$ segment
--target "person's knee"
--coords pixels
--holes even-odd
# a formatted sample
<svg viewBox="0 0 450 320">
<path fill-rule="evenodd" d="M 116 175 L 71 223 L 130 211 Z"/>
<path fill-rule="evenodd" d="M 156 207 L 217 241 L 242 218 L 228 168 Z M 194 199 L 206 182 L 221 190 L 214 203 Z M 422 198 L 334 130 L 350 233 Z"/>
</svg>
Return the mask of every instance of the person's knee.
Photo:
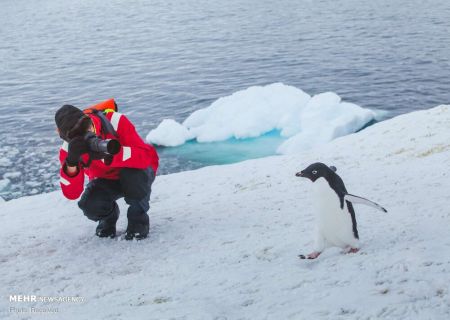
<svg viewBox="0 0 450 320">
<path fill-rule="evenodd" d="M 149 198 L 151 190 L 151 185 L 154 179 L 154 175 L 151 168 L 147 169 L 123 168 L 120 172 L 120 179 L 124 195 L 127 202 L 133 200 L 140 200 L 144 199 Z"/>
<path fill-rule="evenodd" d="M 111 213 L 114 208 L 114 202 L 107 201 L 93 197 L 86 196 L 81 198 L 81 199 L 78 203 L 79 208 L 83 211 L 84 215 L 90 220 L 97 221 L 107 216 Z"/>
</svg>

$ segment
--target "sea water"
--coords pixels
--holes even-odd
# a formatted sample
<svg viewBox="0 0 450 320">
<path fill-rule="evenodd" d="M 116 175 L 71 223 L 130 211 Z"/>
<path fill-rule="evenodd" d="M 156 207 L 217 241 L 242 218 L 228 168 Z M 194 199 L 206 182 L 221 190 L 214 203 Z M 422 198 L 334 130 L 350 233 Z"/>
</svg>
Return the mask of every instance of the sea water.
<svg viewBox="0 0 450 320">
<path fill-rule="evenodd" d="M 162 159 L 170 159 L 166 165 L 168 171 L 178 171 L 179 166 L 189 170 L 203 166 L 212 165 L 228 164 L 245 160 L 270 156 L 276 154 L 277 147 L 285 140 L 280 135 L 279 131 L 274 130 L 256 138 L 250 138 L 241 140 L 233 138 L 224 141 L 207 143 L 198 143 L 195 141 L 190 141 L 178 147 L 158 147 L 157 149 L 159 154 Z"/>
<path fill-rule="evenodd" d="M 0 122 L 0 196 L 6 199 L 54 190 L 58 187 L 58 152 L 61 142 L 55 132 L 54 113 L 62 104 L 68 103 L 83 107 L 114 96 L 121 111 L 129 117 L 143 138 L 166 117 L 181 122 L 196 110 L 208 106 L 217 99 L 252 86 L 279 82 L 299 88 L 312 95 L 329 91 L 336 92 L 345 100 L 366 108 L 387 110 L 391 116 L 450 102 L 448 79 L 450 72 L 450 3 L 444 0 L 346 1 L 319 0 L 241 1 L 173 1 L 121 0 L 39 1 L 3 0 L 0 9 Z M 192 141 L 178 148 L 160 148 L 162 174 L 195 168 L 206 165 L 226 163 L 273 154 L 281 138 L 272 132 L 259 138 L 247 140 L 233 140 L 207 144 L 198 144 Z"/>
</svg>

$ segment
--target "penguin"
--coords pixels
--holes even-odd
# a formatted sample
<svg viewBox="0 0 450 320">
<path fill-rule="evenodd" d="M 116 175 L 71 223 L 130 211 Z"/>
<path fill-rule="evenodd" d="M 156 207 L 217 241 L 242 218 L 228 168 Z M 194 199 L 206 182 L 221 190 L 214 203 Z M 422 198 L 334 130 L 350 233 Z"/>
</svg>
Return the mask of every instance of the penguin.
<svg viewBox="0 0 450 320">
<path fill-rule="evenodd" d="M 359 251 L 359 237 L 355 212 L 352 203 L 358 203 L 368 205 L 386 213 L 388 211 L 376 203 L 365 198 L 349 194 L 341 177 L 336 173 L 337 169 L 333 166 L 328 166 L 320 162 L 309 165 L 306 169 L 296 173 L 296 176 L 306 178 L 313 182 L 313 189 L 317 228 L 316 229 L 316 237 L 313 252 L 307 255 L 299 255 L 299 259 L 316 259 L 327 247 L 338 247 L 342 248 L 348 253 L 355 253 Z"/>
</svg>

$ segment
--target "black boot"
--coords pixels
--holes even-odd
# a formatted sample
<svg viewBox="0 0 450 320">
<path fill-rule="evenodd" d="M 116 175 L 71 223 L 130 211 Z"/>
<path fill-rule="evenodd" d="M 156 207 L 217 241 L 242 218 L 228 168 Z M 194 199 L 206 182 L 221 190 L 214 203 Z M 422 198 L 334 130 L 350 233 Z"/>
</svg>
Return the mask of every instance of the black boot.
<svg viewBox="0 0 450 320">
<path fill-rule="evenodd" d="M 128 224 L 125 237 L 126 240 L 131 240 L 136 237 L 136 240 L 140 240 L 144 239 L 148 236 L 149 230 L 149 219 L 148 214 L 144 213 L 139 217 L 138 221 L 137 219 L 128 219 Z"/>
<path fill-rule="evenodd" d="M 119 208 L 116 203 L 115 206 L 113 210 L 110 215 L 109 215 L 105 218 L 100 220 L 98 225 L 96 229 L 96 235 L 101 238 L 107 237 L 114 238 L 116 235 L 116 223 L 119 217 Z"/>
</svg>

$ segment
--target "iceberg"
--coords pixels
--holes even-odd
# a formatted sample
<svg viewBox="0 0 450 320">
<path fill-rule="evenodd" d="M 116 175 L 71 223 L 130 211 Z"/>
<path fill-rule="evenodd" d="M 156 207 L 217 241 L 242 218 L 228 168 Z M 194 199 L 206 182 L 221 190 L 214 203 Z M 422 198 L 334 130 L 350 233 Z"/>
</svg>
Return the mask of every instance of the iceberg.
<svg viewBox="0 0 450 320">
<path fill-rule="evenodd" d="M 347 102 L 342 102 L 340 97 L 336 93 L 328 92 L 312 96 L 295 87 L 278 83 L 264 86 L 254 86 L 218 99 L 209 106 L 194 112 L 181 124 L 171 119 L 164 119 L 157 128 L 151 131 L 146 138 L 147 142 L 162 146 L 173 147 L 182 145 L 192 139 L 199 143 L 203 143 L 223 141 L 230 139 L 246 139 L 260 137 L 272 131 L 278 131 L 281 137 L 287 139 L 277 148 L 277 153 L 286 154 L 296 153 L 327 142 L 341 136 L 357 131 L 376 118 L 375 112 Z"/>
</svg>

